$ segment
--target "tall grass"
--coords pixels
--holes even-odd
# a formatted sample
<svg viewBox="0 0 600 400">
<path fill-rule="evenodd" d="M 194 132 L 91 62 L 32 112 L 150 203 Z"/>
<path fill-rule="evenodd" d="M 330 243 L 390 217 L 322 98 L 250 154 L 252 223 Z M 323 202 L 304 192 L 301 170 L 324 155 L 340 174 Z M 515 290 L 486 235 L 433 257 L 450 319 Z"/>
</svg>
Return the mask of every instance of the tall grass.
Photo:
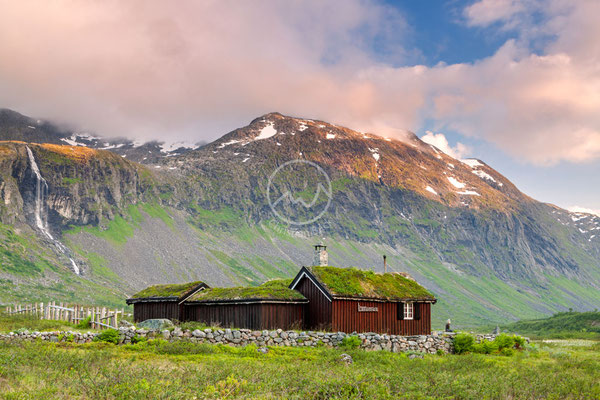
<svg viewBox="0 0 600 400">
<path fill-rule="evenodd" d="M 260 399 L 280 398 L 285 399 L 461 399 L 552 398 L 557 399 L 600 398 L 600 346 L 589 346 L 584 349 L 573 347 L 544 346 L 509 357 L 477 354 L 434 356 L 411 360 L 405 355 L 386 352 L 367 352 L 360 350 L 345 350 L 355 361 L 349 365 L 339 361 L 342 351 L 324 348 L 271 348 L 267 354 L 259 353 L 254 345 L 242 348 L 157 340 L 133 345 L 121 346 L 99 343 L 82 345 L 42 343 L 0 343 L 0 398 L 17 399 L 47 398 L 52 399 Z"/>
</svg>

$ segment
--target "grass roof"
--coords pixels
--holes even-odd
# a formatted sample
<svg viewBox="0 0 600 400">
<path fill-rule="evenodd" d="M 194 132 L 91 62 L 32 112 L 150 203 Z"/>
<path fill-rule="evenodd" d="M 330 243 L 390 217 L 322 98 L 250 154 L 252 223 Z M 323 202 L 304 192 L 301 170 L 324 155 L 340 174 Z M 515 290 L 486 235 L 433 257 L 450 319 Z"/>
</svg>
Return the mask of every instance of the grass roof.
<svg viewBox="0 0 600 400">
<path fill-rule="evenodd" d="M 382 298 L 390 300 L 407 300 L 411 299 L 418 300 L 434 300 L 434 296 L 426 289 L 413 280 L 405 277 L 397 273 L 385 273 L 385 274 L 362 270 L 355 268 L 341 268 L 326 266 L 322 267 L 317 266 L 308 268 L 313 274 L 328 290 L 333 296 L 350 297 L 375 298 Z"/>
<path fill-rule="evenodd" d="M 150 298 L 169 298 L 173 297 L 178 299 L 184 296 L 199 286 L 205 283 L 201 281 L 197 281 L 181 284 L 164 284 L 151 286 L 137 293 L 132 296 L 133 299 Z"/>
<path fill-rule="evenodd" d="M 210 288 L 197 293 L 187 300 L 193 302 L 216 301 L 255 300 L 271 300 L 294 301 L 302 301 L 307 299 L 299 292 L 288 288 L 291 280 L 278 279 L 268 281 L 260 286 L 252 287 Z"/>
</svg>

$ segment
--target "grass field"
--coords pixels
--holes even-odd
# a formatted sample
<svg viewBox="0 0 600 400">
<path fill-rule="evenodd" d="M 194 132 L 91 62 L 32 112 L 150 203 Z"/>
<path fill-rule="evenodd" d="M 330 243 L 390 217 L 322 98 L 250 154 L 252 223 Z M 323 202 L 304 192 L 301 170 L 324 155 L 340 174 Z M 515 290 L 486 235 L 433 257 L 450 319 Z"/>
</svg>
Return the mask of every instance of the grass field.
<svg viewBox="0 0 600 400">
<path fill-rule="evenodd" d="M 343 350 L 323 348 L 271 348 L 267 354 L 260 353 L 253 345 L 244 348 L 157 340 L 149 342 L 123 346 L 100 343 L 82 345 L 33 342 L 0 342 L 0 398 L 7 399 L 275 399 L 536 399 L 585 399 L 600 398 L 600 344 L 594 341 L 568 340 L 536 343 L 527 350 L 512 356 L 469 354 L 464 355 L 426 356 L 422 359 L 409 359 L 406 354 L 348 350 L 355 363 L 347 365 L 339 360 Z"/>
<path fill-rule="evenodd" d="M 157 340 L 120 346 L 100 342 L 87 344 L 0 341 L 0 399 L 414 399 L 600 399 L 600 342 L 591 340 L 553 340 L 535 342 L 511 356 L 476 354 L 450 355 L 426 355 L 422 358 L 410 359 L 407 354 L 324 348 L 271 348 L 265 355 L 254 346 L 238 347 Z M 69 324 L 56 321 L 42 321 L 29 317 L 9 317 L 0 315 L 0 332 L 25 328 L 32 330 L 74 329 Z M 339 359 L 343 352 L 352 355 L 353 363 L 348 365 Z"/>
<path fill-rule="evenodd" d="M 596 340 L 600 340 L 600 312 L 596 311 L 580 312 L 565 312 L 557 313 L 550 317 L 546 318 L 531 320 L 523 320 L 502 326 L 503 329 L 523 334 L 535 338 L 541 338 L 566 339 L 575 338 Z"/>
</svg>

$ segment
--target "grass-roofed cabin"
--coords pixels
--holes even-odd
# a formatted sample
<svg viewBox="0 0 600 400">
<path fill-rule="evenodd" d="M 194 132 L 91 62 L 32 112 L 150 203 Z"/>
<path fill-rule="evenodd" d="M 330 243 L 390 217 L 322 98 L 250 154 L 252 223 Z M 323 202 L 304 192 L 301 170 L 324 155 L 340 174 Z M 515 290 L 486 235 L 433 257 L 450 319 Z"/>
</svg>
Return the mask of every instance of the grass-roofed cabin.
<svg viewBox="0 0 600 400">
<path fill-rule="evenodd" d="M 126 300 L 126 304 L 133 304 L 134 310 L 134 321 L 138 322 L 148 319 L 163 318 L 170 319 L 181 320 L 183 316 L 183 302 L 189 297 L 210 287 L 203 282 L 198 281 L 181 284 L 167 284 L 151 286 L 135 294 L 130 298 Z"/>
<path fill-rule="evenodd" d="M 258 287 L 211 288 L 197 293 L 185 301 L 185 320 L 202 322 L 211 325 L 258 330 L 269 329 L 298 329 L 302 327 L 305 307 L 309 301 L 299 292 L 288 288 L 292 280 L 271 280 Z"/>
<path fill-rule="evenodd" d="M 403 335 L 422 335 L 429 334 L 431 330 L 431 305 L 437 301 L 432 294 L 413 280 L 397 273 L 378 273 L 351 268 L 339 268 L 327 266 L 317 266 L 313 267 L 303 267 L 291 283 L 290 288 L 299 291 L 309 300 L 305 316 L 305 329 L 321 329 L 346 332 L 373 332 Z"/>
</svg>

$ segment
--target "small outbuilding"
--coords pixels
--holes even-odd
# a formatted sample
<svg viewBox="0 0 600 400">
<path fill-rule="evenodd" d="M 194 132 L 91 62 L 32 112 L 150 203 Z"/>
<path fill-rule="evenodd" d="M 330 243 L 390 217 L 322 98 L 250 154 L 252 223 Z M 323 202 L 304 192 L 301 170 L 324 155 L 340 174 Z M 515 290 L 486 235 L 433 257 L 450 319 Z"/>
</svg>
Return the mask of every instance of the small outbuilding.
<svg viewBox="0 0 600 400">
<path fill-rule="evenodd" d="M 198 292 L 185 301 L 185 314 L 184 319 L 190 321 L 199 321 L 209 325 L 213 325 L 257 330 L 272 329 L 300 329 L 303 324 L 305 307 L 309 301 L 299 292 L 288 288 L 290 280 L 271 280 L 257 287 L 212 288 Z"/>
<path fill-rule="evenodd" d="M 437 301 L 433 295 L 411 278 L 399 273 L 378 273 L 351 268 L 339 268 L 328 266 L 303 267 L 290 285 L 290 289 L 297 290 L 309 300 L 305 313 L 305 329 L 351 332 L 374 332 L 401 335 L 425 335 L 431 333 L 431 305 Z M 319 261 L 327 260 L 326 256 Z"/>
<path fill-rule="evenodd" d="M 198 281 L 181 284 L 167 284 L 151 286 L 135 294 L 130 298 L 126 300 L 126 304 L 133 304 L 134 312 L 134 321 L 137 322 L 149 319 L 163 318 L 175 320 L 182 320 L 183 314 L 183 302 L 191 296 L 210 287 L 203 282 Z"/>
</svg>

